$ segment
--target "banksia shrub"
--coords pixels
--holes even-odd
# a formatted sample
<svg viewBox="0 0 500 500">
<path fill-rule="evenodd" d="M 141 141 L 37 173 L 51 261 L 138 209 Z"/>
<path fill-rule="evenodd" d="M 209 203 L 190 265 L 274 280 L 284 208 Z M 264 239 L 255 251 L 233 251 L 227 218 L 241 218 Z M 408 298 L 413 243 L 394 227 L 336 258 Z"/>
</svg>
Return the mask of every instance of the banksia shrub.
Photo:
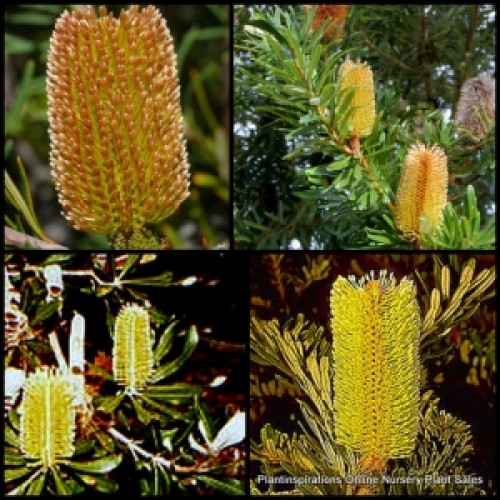
<svg viewBox="0 0 500 500">
<path fill-rule="evenodd" d="M 377 464 L 377 469 L 389 459 L 409 456 L 414 449 L 419 417 L 419 359 L 418 350 L 421 319 L 414 284 L 405 278 L 398 284 L 392 275 L 387 276 L 383 270 L 378 279 L 372 274 L 361 279 L 338 277 L 333 285 L 330 299 L 332 318 L 334 371 L 335 427 L 338 443 L 360 452 L 364 464 Z"/>
<path fill-rule="evenodd" d="M 24 388 L 24 396 L 21 416 L 20 433 L 20 448 L 26 457 L 39 460 L 45 467 L 50 468 L 61 458 L 71 457 L 74 453 L 75 423 L 75 411 L 73 403 L 72 386 L 70 379 L 57 370 L 51 369 L 44 369 L 30 375 L 26 380 Z"/>
<path fill-rule="evenodd" d="M 471 135 L 480 138 L 488 133 L 492 127 L 495 119 L 495 113 L 496 91 L 495 79 L 486 74 L 483 74 L 465 81 L 462 86 L 456 112 L 455 123 Z"/>
<path fill-rule="evenodd" d="M 50 42 L 47 83 L 49 107 L 50 163 L 65 217 L 77 229 L 105 233 L 118 246 L 133 248 L 158 245 L 145 228 L 146 224 L 158 223 L 173 213 L 189 194 L 189 178 L 180 95 L 173 41 L 165 22 L 156 8 L 134 6 L 122 12 L 117 20 L 101 6 L 98 17 L 91 8 L 73 13 L 64 12 L 58 20 Z"/>
<path fill-rule="evenodd" d="M 348 111 L 352 109 L 352 113 L 348 119 L 352 127 L 351 136 L 363 137 L 371 134 L 375 121 L 375 98 L 373 76 L 372 70 L 367 63 L 355 62 L 348 59 L 339 67 L 339 79 L 341 95 L 351 89 L 355 89 L 351 100 L 349 104 Z"/>
<path fill-rule="evenodd" d="M 344 36 L 344 27 L 346 18 L 348 14 L 349 5 L 329 4 L 318 5 L 313 19 L 311 27 L 314 29 L 320 28 L 324 22 L 328 21 L 328 25 L 324 37 L 328 40 L 332 40 L 341 41 Z M 309 5 L 304 5 L 306 12 L 315 6 Z"/>
<path fill-rule="evenodd" d="M 404 165 L 398 188 L 394 210 L 395 221 L 398 228 L 409 237 L 418 240 L 422 234 L 431 232 L 442 224 L 444 207 L 447 201 L 448 176 L 447 157 L 443 150 L 436 146 L 430 148 L 418 143 L 411 147 L 405 159 Z"/>
<path fill-rule="evenodd" d="M 149 315 L 146 309 L 137 305 L 128 305 L 122 308 L 116 319 L 114 331 L 113 364 L 113 374 L 116 381 L 125 387 L 128 393 L 134 394 L 148 382 L 153 368 L 153 357 L 152 340 L 150 334 L 150 328 Z"/>
</svg>

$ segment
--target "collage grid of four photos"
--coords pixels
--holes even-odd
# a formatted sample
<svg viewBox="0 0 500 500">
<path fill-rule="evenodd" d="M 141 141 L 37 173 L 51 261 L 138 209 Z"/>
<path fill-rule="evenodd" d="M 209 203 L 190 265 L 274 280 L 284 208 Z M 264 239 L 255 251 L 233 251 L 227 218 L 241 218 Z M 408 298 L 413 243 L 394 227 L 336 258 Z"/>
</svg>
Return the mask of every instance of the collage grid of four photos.
<svg viewBox="0 0 500 500">
<path fill-rule="evenodd" d="M 116 495 L 121 497 L 229 495 L 246 496 L 289 496 L 496 495 L 496 192 L 495 103 L 496 7 L 492 5 L 249 4 L 185 5 L 29 5 L 6 6 L 4 13 L 4 495 L 12 496 Z"/>
</svg>

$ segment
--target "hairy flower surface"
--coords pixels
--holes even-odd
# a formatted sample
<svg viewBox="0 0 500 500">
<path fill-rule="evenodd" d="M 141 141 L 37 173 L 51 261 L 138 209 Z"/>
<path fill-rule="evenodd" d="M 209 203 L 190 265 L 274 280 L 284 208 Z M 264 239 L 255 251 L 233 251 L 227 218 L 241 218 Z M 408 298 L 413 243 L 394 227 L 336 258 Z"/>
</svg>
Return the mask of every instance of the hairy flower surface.
<svg viewBox="0 0 500 500">
<path fill-rule="evenodd" d="M 319 4 L 317 7 L 311 26 L 314 30 L 320 28 L 324 22 L 328 21 L 328 26 L 324 35 L 326 39 L 339 41 L 343 39 L 344 35 L 344 27 L 349 8 L 349 5 L 331 4 Z M 304 5 L 306 12 L 308 12 L 314 5 Z"/>
<path fill-rule="evenodd" d="M 403 232 L 410 236 L 418 239 L 420 234 L 430 232 L 442 224 L 444 207 L 447 201 L 448 176 L 447 157 L 443 150 L 436 146 L 428 148 L 418 142 L 411 147 L 405 159 L 404 165 L 398 188 L 394 211 L 396 225 Z"/>
<path fill-rule="evenodd" d="M 355 89 L 352 99 L 349 104 L 349 110 L 353 110 L 348 120 L 352 126 L 351 134 L 355 136 L 362 137 L 370 135 L 373 129 L 375 121 L 375 98 L 373 76 L 370 66 L 366 63 L 357 62 L 347 59 L 339 68 L 340 93 L 343 94 L 351 89 Z"/>
<path fill-rule="evenodd" d="M 24 386 L 24 396 L 22 407 L 20 430 L 20 447 L 25 456 L 32 459 L 39 459 L 45 467 L 51 467 L 61 458 L 72 456 L 74 452 L 75 424 L 75 410 L 73 405 L 72 384 L 68 377 L 53 369 L 44 369 L 31 374 L 27 379 Z"/>
<path fill-rule="evenodd" d="M 388 277 L 384 270 L 376 280 L 373 273 L 361 279 L 338 277 L 333 285 L 330 299 L 332 319 L 334 371 L 335 425 L 338 442 L 360 452 L 364 459 L 377 462 L 408 456 L 414 449 L 419 417 L 419 364 L 418 347 L 421 320 L 413 283 L 405 278 L 398 284 L 392 275 Z"/>
<path fill-rule="evenodd" d="M 174 212 L 189 193 L 189 177 L 175 53 L 172 38 L 165 22 L 156 8 L 134 6 L 122 11 L 118 19 L 101 7 L 97 16 L 92 8 L 72 13 L 64 12 L 57 21 L 50 43 L 47 83 L 49 107 L 50 163 L 64 214 L 76 229 L 100 232 L 112 236 L 135 233 L 146 224 L 160 222 Z"/>
<path fill-rule="evenodd" d="M 124 386 L 129 393 L 134 394 L 146 384 L 152 372 L 153 366 L 153 357 L 152 340 L 150 334 L 150 328 L 149 315 L 147 310 L 137 305 L 128 305 L 122 308 L 116 319 L 114 333 L 113 362 L 113 372 L 115 380 Z"/>
<path fill-rule="evenodd" d="M 458 103 L 455 120 L 456 124 L 460 126 L 474 136 L 481 137 L 487 134 L 491 128 L 495 119 L 496 97 L 496 90 L 495 79 L 486 74 L 482 74 L 473 78 L 467 79 L 462 86 Z"/>
</svg>

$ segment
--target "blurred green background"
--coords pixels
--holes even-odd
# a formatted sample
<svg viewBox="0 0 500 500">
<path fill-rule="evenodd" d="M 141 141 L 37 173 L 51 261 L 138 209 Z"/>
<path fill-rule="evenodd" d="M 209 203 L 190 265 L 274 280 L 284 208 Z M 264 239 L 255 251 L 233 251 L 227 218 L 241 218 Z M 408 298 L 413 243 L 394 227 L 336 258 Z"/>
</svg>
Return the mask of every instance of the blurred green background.
<svg viewBox="0 0 500 500">
<path fill-rule="evenodd" d="M 228 137 L 229 115 L 229 58 L 228 53 L 229 31 L 228 25 L 229 7 L 225 5 L 158 5 L 173 36 L 178 59 L 182 107 L 186 123 L 187 145 L 191 176 L 190 196 L 175 213 L 158 227 L 161 234 L 167 238 L 172 248 L 193 248 L 212 247 L 228 240 L 229 228 L 229 146 Z M 62 216 L 48 162 L 49 146 L 45 78 L 49 40 L 56 20 L 63 11 L 73 9 L 75 5 L 16 5 L 5 8 L 5 74 L 5 168 L 24 198 L 22 176 L 17 160 L 18 156 L 25 169 L 34 212 L 44 233 L 56 243 L 73 248 L 92 249 L 109 248 L 105 236 L 74 231 Z M 14 207 L 7 202 L 5 208 L 7 225 L 30 234 L 36 235 Z M 118 14 L 126 5 L 108 6 L 108 10 Z"/>
</svg>

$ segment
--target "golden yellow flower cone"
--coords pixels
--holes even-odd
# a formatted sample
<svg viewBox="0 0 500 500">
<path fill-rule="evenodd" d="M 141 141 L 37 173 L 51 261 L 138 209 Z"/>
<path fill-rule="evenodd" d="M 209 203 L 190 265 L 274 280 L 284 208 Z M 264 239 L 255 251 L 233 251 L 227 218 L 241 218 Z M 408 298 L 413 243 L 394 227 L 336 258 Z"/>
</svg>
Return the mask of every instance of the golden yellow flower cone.
<svg viewBox="0 0 500 500">
<path fill-rule="evenodd" d="M 335 429 L 338 442 L 360 452 L 365 466 L 369 463 L 376 464 L 379 471 L 388 459 L 409 456 L 414 449 L 419 417 L 419 358 L 418 349 L 421 320 L 413 283 L 405 278 L 398 284 L 392 275 L 388 277 L 383 270 L 378 278 L 374 278 L 374 273 L 361 279 L 338 277 L 333 285 L 330 299 L 332 318 L 334 373 L 334 385 Z"/>
<path fill-rule="evenodd" d="M 157 8 L 132 6 L 116 19 L 101 6 L 97 17 L 92 8 L 72 13 L 64 12 L 58 20 L 50 42 L 47 83 L 49 107 L 50 163 L 64 214 L 76 229 L 94 231 L 116 238 L 134 234 L 138 245 L 147 244 L 149 239 L 137 237 L 145 224 L 158 223 L 173 213 L 189 194 L 189 176 L 175 54 L 172 37 Z"/>
<path fill-rule="evenodd" d="M 73 403 L 72 384 L 70 379 L 56 370 L 45 369 L 30 375 L 25 382 L 20 427 L 20 447 L 25 456 L 32 459 L 39 459 L 45 467 L 52 467 L 59 459 L 72 456 L 74 452 L 75 422 L 75 411 Z"/>
<path fill-rule="evenodd" d="M 350 102 L 349 109 L 353 109 L 353 113 L 348 120 L 352 126 L 351 136 L 364 137 L 370 135 L 373 129 L 375 121 L 375 97 L 373 75 L 371 68 L 367 63 L 355 62 L 348 59 L 339 67 L 339 82 L 341 95 L 345 91 L 355 88 L 354 94 Z"/>
<path fill-rule="evenodd" d="M 324 36 L 326 39 L 339 41 L 343 39 L 344 35 L 344 31 L 345 21 L 348 14 L 349 5 L 329 4 L 322 4 L 318 5 L 311 25 L 312 29 L 318 29 L 327 20 L 329 23 Z M 306 12 L 308 12 L 314 5 L 304 5 Z"/>
<path fill-rule="evenodd" d="M 116 319 L 114 331 L 113 364 L 113 372 L 115 380 L 126 388 L 128 392 L 134 394 L 147 383 L 153 368 L 153 348 L 150 330 L 149 314 L 147 310 L 137 305 L 127 305 L 121 309 Z"/>
<path fill-rule="evenodd" d="M 418 142 L 411 147 L 406 157 L 398 188 L 394 210 L 396 226 L 410 237 L 419 239 L 421 234 L 431 232 L 442 224 L 443 216 L 443 210 L 447 200 L 448 175 L 447 158 L 443 150 L 436 146 L 428 148 Z"/>
</svg>

